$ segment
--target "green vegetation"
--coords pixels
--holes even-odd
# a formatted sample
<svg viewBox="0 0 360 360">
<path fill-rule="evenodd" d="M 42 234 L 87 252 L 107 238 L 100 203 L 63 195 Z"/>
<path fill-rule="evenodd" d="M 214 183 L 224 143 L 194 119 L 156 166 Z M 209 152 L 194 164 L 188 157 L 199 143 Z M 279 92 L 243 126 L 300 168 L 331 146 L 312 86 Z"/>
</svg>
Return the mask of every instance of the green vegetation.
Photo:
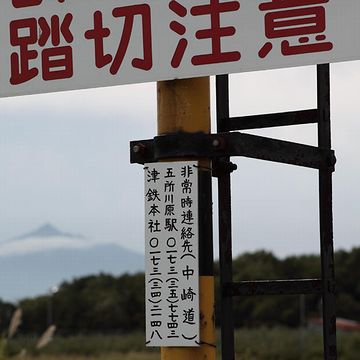
<svg viewBox="0 0 360 360">
<path fill-rule="evenodd" d="M 33 337 L 18 337 L 8 345 L 7 355 L 12 356 L 20 353 L 21 349 L 27 349 L 28 354 L 33 356 L 41 354 L 44 355 L 58 356 L 62 355 L 75 356 L 102 356 L 103 354 L 118 353 L 126 354 L 132 352 L 140 353 L 145 352 L 150 352 L 159 351 L 156 349 L 145 347 L 145 341 L 144 332 L 134 332 L 134 333 L 119 335 L 105 335 L 101 334 L 97 335 L 81 335 L 64 337 L 58 336 L 54 337 L 54 340 L 45 347 L 39 351 L 36 348 L 37 339 Z"/>
<path fill-rule="evenodd" d="M 150 360 L 151 359 L 160 359 L 159 348 L 145 348 L 143 333 L 138 332 L 125 335 L 100 335 L 57 337 L 46 347 L 39 352 L 35 350 L 35 339 L 27 338 L 18 338 L 12 342 L 8 355 L 11 356 L 19 353 L 24 348 L 28 349 L 27 356 L 31 358 L 35 357 L 39 360 L 64 360 L 88 360 L 94 358 L 103 360 L 128 359 Z M 321 332 L 315 329 L 292 329 L 280 327 L 270 328 L 263 327 L 256 329 L 238 329 L 235 334 L 237 359 L 246 360 L 323 360 Z M 339 358 L 343 360 L 358 360 L 360 348 L 360 333 L 344 333 L 340 332 L 338 337 L 339 349 Z"/>
<path fill-rule="evenodd" d="M 57 334 L 66 336 L 80 334 L 105 333 L 126 333 L 144 330 L 144 274 L 140 273 L 132 275 L 126 274 L 119 277 L 103 274 L 84 277 L 61 285 L 59 291 L 50 298 L 48 295 L 20 301 L 19 306 L 23 311 L 22 324 L 18 331 L 22 335 L 40 335 L 48 326 L 48 314 L 49 304 L 51 300 L 52 318 L 57 327 Z M 312 255 L 290 257 L 283 259 L 279 259 L 269 252 L 259 251 L 259 252 L 243 254 L 234 260 L 234 280 L 316 278 L 320 276 L 320 262 L 319 257 Z M 299 296 L 268 296 L 264 297 L 242 297 L 234 300 L 234 318 L 236 327 L 281 326 L 298 327 L 300 322 L 299 309 Z M 336 253 L 337 299 L 337 316 L 360 321 L 360 272 L 356 270 L 360 261 L 360 248 L 356 248 L 351 251 L 340 251 Z M 319 316 L 321 304 L 320 298 L 317 294 L 305 297 L 306 318 Z M 15 307 L 11 304 L 0 302 L 0 334 L 5 331 Z M 221 318 L 217 301 L 216 319 L 220 324 Z M 215 264 L 215 272 L 218 273 L 218 264 Z"/>
<path fill-rule="evenodd" d="M 82 278 L 75 280 L 71 283 L 65 283 L 61 285 L 60 289 L 50 300 L 48 295 L 21 301 L 19 305 L 23 310 L 23 322 L 20 330 L 22 334 L 40 334 L 46 329 L 48 320 L 47 316 L 49 301 L 52 301 L 53 318 L 59 333 L 63 335 L 97 333 L 129 332 L 144 329 L 144 274 L 130 275 L 126 274 L 116 278 L 110 275 L 101 274 Z"/>
<path fill-rule="evenodd" d="M 0 360 L 4 360 L 6 356 L 6 339 L 4 339 L 4 338 L 0 336 Z"/>
<path fill-rule="evenodd" d="M 65 355 L 78 360 L 82 357 L 98 357 L 111 360 L 117 354 L 121 354 L 120 359 L 139 359 L 148 360 L 158 358 L 157 350 L 144 348 L 144 273 L 131 275 L 127 274 L 117 277 L 104 274 L 89 276 L 63 283 L 56 294 L 21 300 L 18 305 L 23 311 L 22 322 L 14 338 L 4 344 L 4 338 L 0 338 L 0 360 L 17 355 L 26 348 L 28 356 L 36 356 L 46 360 Z M 245 297 L 234 299 L 234 320 L 237 328 L 236 337 L 236 349 L 239 359 L 251 360 L 294 359 L 318 360 L 322 358 L 322 335 L 320 329 L 300 329 L 300 296 L 263 296 L 261 297 Z M 259 252 L 243 254 L 234 260 L 234 280 L 316 278 L 320 276 L 320 262 L 319 257 L 311 255 L 291 257 L 279 259 L 269 252 Z M 340 251 L 336 253 L 337 299 L 337 316 L 360 321 L 360 273 L 357 269 L 360 259 L 360 248 L 356 248 L 351 251 Z M 352 360 L 359 359 L 360 347 L 360 333 L 343 333 L 339 332 L 339 357 L 344 360 Z M 58 329 L 54 340 L 41 350 L 36 350 L 36 342 L 41 334 L 48 328 L 49 308 L 53 310 L 51 316 Z M 12 314 L 15 309 L 14 305 L 0 301 L 0 333 L 6 334 Z M 319 316 L 321 306 L 320 297 L 316 295 L 305 296 L 306 318 Z M 220 324 L 221 318 L 217 304 L 216 313 L 217 323 Z M 218 276 L 218 264 L 216 263 L 215 272 Z"/>
<path fill-rule="evenodd" d="M 32 356 L 27 355 L 26 358 L 28 360 L 100 360 L 156 360 L 160 360 L 160 354 L 156 353 L 140 353 L 130 352 L 125 354 L 121 353 L 105 353 L 100 356 L 102 357 L 96 356 L 91 356 L 75 355 L 71 356 L 65 355 L 46 355 L 48 354 Z"/>
<path fill-rule="evenodd" d="M 236 331 L 236 351 L 238 359 L 265 360 L 323 360 L 322 338 L 322 334 L 320 330 L 316 329 L 293 329 L 277 327 L 276 328 L 244 329 Z M 352 360 L 359 359 L 360 343 L 360 333 L 352 333 L 338 332 L 338 354 L 340 359 L 345 360 Z"/>
</svg>

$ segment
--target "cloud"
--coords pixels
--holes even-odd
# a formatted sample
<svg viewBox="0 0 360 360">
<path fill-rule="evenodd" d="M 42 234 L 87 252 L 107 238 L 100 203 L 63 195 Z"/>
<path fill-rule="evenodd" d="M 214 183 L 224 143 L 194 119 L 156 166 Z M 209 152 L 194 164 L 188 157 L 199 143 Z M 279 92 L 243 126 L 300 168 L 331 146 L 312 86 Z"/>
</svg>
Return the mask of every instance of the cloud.
<svg viewBox="0 0 360 360">
<path fill-rule="evenodd" d="M 88 248 L 93 246 L 95 244 L 93 242 L 86 239 L 63 237 L 51 236 L 53 237 L 31 237 L 26 239 L 9 241 L 0 244 L 0 257 L 15 255 L 21 255 L 41 252 L 50 251 L 61 249 L 83 249 Z"/>
</svg>

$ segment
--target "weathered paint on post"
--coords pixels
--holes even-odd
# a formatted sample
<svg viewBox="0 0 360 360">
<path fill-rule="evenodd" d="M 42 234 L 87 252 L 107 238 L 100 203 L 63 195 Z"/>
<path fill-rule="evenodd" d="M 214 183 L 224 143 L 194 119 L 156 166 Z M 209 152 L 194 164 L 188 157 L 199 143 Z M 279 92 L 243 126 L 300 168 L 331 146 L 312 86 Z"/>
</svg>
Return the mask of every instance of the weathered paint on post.
<svg viewBox="0 0 360 360">
<path fill-rule="evenodd" d="M 201 343 L 201 347 L 191 348 L 165 347 L 161 348 L 161 360 L 215 360 L 216 355 L 215 338 L 214 313 L 214 276 L 200 276 L 200 313 L 201 321 L 200 325 Z"/>
<path fill-rule="evenodd" d="M 203 359 L 214 360 L 216 351 L 215 340 L 214 297 L 214 279 L 212 271 L 213 255 L 212 247 L 211 196 L 211 165 L 209 159 L 200 159 L 200 183 L 209 184 L 204 186 L 200 207 L 201 212 L 199 233 L 200 237 L 200 266 L 199 270 L 200 276 L 199 282 L 200 288 L 200 316 L 201 320 L 200 329 L 201 346 L 196 348 L 161 347 L 161 360 L 199 360 Z M 199 132 L 210 133 L 210 98 L 209 77 L 158 82 L 158 134 L 162 135 L 183 132 L 195 133 Z"/>
</svg>

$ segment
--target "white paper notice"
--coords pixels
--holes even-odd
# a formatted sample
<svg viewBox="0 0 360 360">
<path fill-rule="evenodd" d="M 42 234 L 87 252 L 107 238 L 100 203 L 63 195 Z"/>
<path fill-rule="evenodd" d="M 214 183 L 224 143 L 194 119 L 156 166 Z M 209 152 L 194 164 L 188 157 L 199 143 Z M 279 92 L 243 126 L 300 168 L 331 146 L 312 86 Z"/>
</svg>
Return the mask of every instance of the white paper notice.
<svg viewBox="0 0 360 360">
<path fill-rule="evenodd" d="M 170 346 L 191 347 L 198 346 L 200 340 L 199 331 L 199 269 L 198 260 L 198 171 L 197 162 L 172 162 L 168 163 L 145 164 L 145 235 L 146 243 L 145 247 L 146 275 L 146 342 L 148 346 L 158 346 L 165 347 Z"/>
</svg>

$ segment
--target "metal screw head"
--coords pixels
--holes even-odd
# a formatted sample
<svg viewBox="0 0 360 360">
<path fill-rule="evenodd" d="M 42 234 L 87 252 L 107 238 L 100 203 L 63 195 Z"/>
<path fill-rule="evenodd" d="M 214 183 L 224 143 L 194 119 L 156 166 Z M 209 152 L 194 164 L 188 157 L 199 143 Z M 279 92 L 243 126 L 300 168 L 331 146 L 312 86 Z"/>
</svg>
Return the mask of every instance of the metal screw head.
<svg viewBox="0 0 360 360">
<path fill-rule="evenodd" d="M 212 143 L 213 146 L 215 147 L 219 147 L 220 145 L 220 140 L 218 139 L 214 139 Z"/>
</svg>

